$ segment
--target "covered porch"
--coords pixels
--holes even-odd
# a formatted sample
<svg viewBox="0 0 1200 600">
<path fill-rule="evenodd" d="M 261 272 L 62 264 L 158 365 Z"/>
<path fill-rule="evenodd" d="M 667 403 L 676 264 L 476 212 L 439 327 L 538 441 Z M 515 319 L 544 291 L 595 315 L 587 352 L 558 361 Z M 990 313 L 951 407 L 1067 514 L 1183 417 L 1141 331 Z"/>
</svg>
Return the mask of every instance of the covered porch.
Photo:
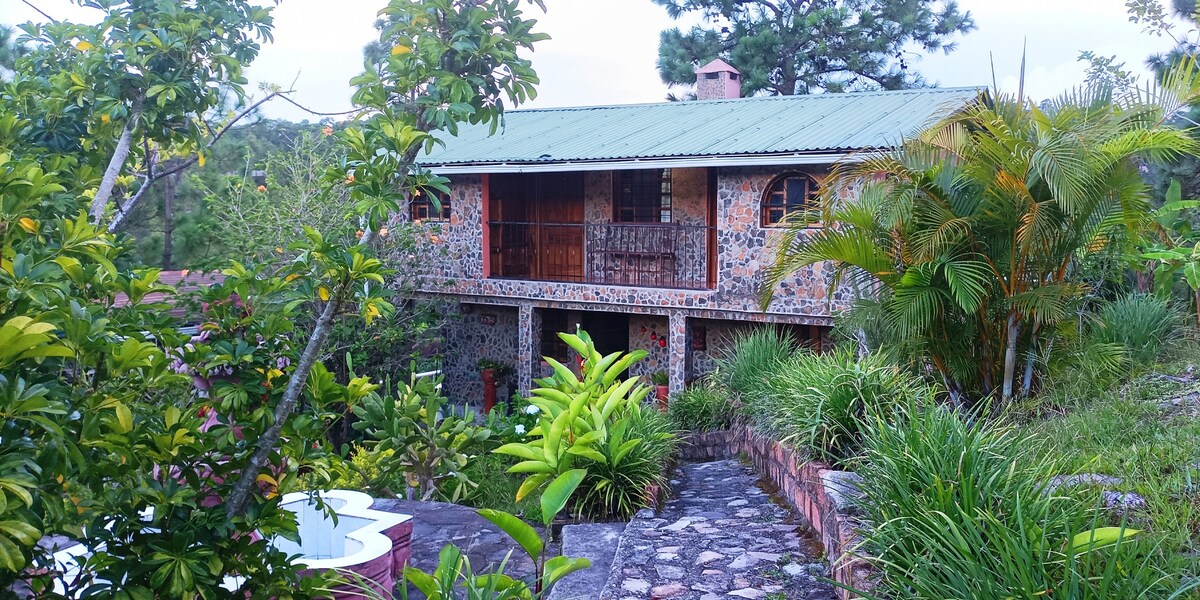
<svg viewBox="0 0 1200 600">
<path fill-rule="evenodd" d="M 683 289 L 712 289 L 715 285 L 715 179 L 710 169 L 649 169 L 620 171 L 502 174 L 487 176 L 484 186 L 485 277 L 493 278 Z"/>
</svg>

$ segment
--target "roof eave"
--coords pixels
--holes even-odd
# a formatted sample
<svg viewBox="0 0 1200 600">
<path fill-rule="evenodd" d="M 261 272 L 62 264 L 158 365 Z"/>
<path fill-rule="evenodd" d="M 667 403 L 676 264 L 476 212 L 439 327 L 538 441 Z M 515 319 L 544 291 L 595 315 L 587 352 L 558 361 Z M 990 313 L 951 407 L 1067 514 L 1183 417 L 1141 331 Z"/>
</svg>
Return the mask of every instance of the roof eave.
<svg viewBox="0 0 1200 600">
<path fill-rule="evenodd" d="M 837 152 L 699 156 L 634 158 L 594 160 L 476 162 L 472 163 L 424 164 L 426 168 L 438 175 L 450 175 L 595 171 L 629 170 L 663 168 L 736 167 L 804 165 L 826 165 L 842 160 L 857 160 L 869 154 L 864 152 L 837 151 Z"/>
</svg>

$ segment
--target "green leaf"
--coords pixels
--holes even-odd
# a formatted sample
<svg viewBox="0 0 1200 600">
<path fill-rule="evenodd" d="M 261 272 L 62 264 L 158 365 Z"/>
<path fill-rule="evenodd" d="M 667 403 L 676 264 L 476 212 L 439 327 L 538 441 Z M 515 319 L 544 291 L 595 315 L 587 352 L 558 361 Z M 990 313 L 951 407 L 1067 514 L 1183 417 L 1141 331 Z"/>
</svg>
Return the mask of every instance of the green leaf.
<svg viewBox="0 0 1200 600">
<path fill-rule="evenodd" d="M 529 476 L 521 485 L 518 490 L 516 496 L 516 501 L 520 502 L 550 478 L 549 474 L 542 473 Z"/>
<path fill-rule="evenodd" d="M 592 567 L 589 559 L 583 558 L 575 558 L 563 556 L 559 556 L 547 560 L 544 566 L 543 577 L 544 589 L 548 590 L 558 581 L 564 577 L 574 572 Z"/>
<path fill-rule="evenodd" d="M 593 449 L 579 446 L 573 446 L 567 450 L 568 453 L 587 458 L 601 464 L 607 464 L 607 458 L 601 453 Z"/>
<path fill-rule="evenodd" d="M 566 505 L 586 475 L 587 469 L 572 469 L 555 478 L 541 495 L 541 504 L 544 522 L 548 525 Z"/>
<path fill-rule="evenodd" d="M 541 555 L 545 544 L 535 529 L 517 517 L 506 512 L 490 509 L 479 509 L 477 513 L 497 526 L 519 544 L 529 557 L 536 562 Z"/>
<path fill-rule="evenodd" d="M 1070 550 L 1075 553 L 1083 553 L 1113 545 L 1125 539 L 1132 537 L 1141 532 L 1141 530 L 1118 527 L 1101 527 L 1075 534 L 1070 541 Z"/>
</svg>

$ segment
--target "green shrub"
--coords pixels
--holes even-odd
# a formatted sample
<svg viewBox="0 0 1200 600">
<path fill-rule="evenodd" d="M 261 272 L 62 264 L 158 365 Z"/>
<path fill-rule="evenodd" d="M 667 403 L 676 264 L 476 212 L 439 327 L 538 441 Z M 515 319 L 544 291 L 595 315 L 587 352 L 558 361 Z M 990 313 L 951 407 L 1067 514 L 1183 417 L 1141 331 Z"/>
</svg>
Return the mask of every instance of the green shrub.
<svg viewBox="0 0 1200 600">
<path fill-rule="evenodd" d="M 1096 323 L 1092 331 L 1092 339 L 1098 343 L 1119 344 L 1125 348 L 1128 358 L 1139 364 L 1150 362 L 1155 359 L 1171 332 L 1180 325 L 1179 315 L 1166 299 L 1147 294 L 1129 294 L 1101 307 L 1096 316 Z"/>
<path fill-rule="evenodd" d="M 1183 578 L 1163 573 L 1156 565 L 1156 548 L 1135 536 L 1136 530 L 1108 527 L 1093 490 L 1078 488 L 1052 490 L 1047 487 L 1051 477 L 1065 472 L 1061 463 L 1009 429 L 970 419 L 945 407 L 928 408 L 891 422 L 880 418 L 870 419 L 864 440 L 866 454 L 861 464 L 864 549 L 881 571 L 879 595 L 892 598 L 1123 598 L 1166 597 Z"/>
<path fill-rule="evenodd" d="M 466 477 L 478 485 L 459 500 L 460 504 L 477 508 L 498 510 L 516 515 L 531 521 L 541 521 L 540 505 L 536 498 L 526 498 L 519 502 L 515 500 L 521 482 L 519 478 L 506 472 L 516 461 L 510 457 L 498 454 L 486 453 L 473 458 L 463 470 Z M 453 491 L 448 489 L 445 495 Z"/>
<path fill-rule="evenodd" d="M 735 415 L 735 410 L 731 402 L 729 391 L 719 384 L 706 380 L 672 397 L 668 406 L 667 416 L 676 428 L 681 431 L 704 432 L 723 430 L 730 428 Z"/>
<path fill-rule="evenodd" d="M 404 497 L 411 500 L 430 500 L 437 496 L 452 503 L 458 501 L 477 484 L 466 477 L 464 470 L 476 453 L 484 450 L 492 432 L 485 427 L 475 425 L 475 414 L 466 408 L 459 414 L 441 393 L 440 378 L 419 378 L 413 374 L 408 384 L 399 383 L 395 393 L 370 393 L 352 410 L 359 419 L 352 426 L 366 435 L 362 445 L 376 452 L 392 450 L 391 460 L 382 464 L 384 476 L 404 482 Z"/>
<path fill-rule="evenodd" d="M 722 348 L 717 352 L 717 369 L 724 383 L 735 393 L 745 399 L 758 399 L 765 393 L 765 387 L 779 363 L 790 357 L 796 349 L 796 343 L 792 336 L 773 327 L 764 326 L 737 334 L 729 345 Z"/>
<path fill-rule="evenodd" d="M 405 484 L 402 476 L 398 477 L 387 473 L 387 466 L 393 458 L 394 450 L 389 449 L 377 451 L 361 446 L 355 446 L 351 452 L 349 461 L 341 464 L 342 468 L 338 472 L 337 479 L 331 483 L 337 488 L 363 491 L 377 497 L 392 497 L 403 494 Z"/>
<path fill-rule="evenodd" d="M 587 472 L 574 500 L 574 513 L 602 520 L 628 520 L 640 509 L 648 505 L 646 492 L 652 486 L 664 486 L 667 482 L 664 471 L 675 451 L 677 439 L 674 434 L 675 428 L 669 419 L 655 407 L 634 405 L 610 427 L 608 444 L 595 448 L 607 459 L 603 462 L 588 463 Z M 621 458 L 622 446 L 633 440 L 640 440 Z"/>
<path fill-rule="evenodd" d="M 766 386 L 766 395 L 745 407 L 757 428 L 783 442 L 809 451 L 815 456 L 838 464 L 857 455 L 861 447 L 861 425 L 868 416 L 880 415 L 886 417 L 907 406 L 924 403 L 932 392 L 919 378 L 895 367 L 882 356 L 873 354 L 860 358 L 847 349 L 818 354 L 802 350 L 779 365 Z"/>
<path fill-rule="evenodd" d="M 656 410 L 641 405 L 651 389 L 634 378 L 622 379 L 633 363 L 648 356 L 645 350 L 600 355 L 588 334 L 581 330 L 577 335 L 559 334 L 560 338 L 583 357 L 580 376 L 551 357 L 546 359 L 554 371 L 554 375 L 539 380 L 528 401 L 539 408 L 538 423 L 525 440 L 505 444 L 494 451 L 521 459 L 509 472 L 529 474 L 518 490 L 519 500 L 543 488 L 543 501 L 553 485 L 546 485 L 554 478 L 573 472 L 582 473 L 571 510 L 577 515 L 601 519 L 626 519 L 645 505 L 646 486 L 664 481 L 662 473 L 674 448 L 674 439 L 668 419 Z"/>
</svg>

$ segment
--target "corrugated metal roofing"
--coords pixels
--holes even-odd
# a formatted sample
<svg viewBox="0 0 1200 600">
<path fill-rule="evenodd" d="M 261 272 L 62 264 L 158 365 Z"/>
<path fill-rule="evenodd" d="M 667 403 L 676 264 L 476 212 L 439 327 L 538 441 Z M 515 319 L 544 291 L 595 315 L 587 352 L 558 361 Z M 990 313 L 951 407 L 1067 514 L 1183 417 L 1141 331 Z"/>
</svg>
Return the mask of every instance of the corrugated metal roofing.
<svg viewBox="0 0 1200 600">
<path fill-rule="evenodd" d="M 628 105 L 517 110 L 506 113 L 506 127 L 489 138 L 487 126 L 461 127 L 458 137 L 445 137 L 446 146 L 419 160 L 426 166 L 515 163 L 545 163 L 659 158 L 845 151 L 893 146 L 901 137 L 912 133 L 978 97 L 983 88 L 932 88 L 911 90 L 767 97 Z"/>
</svg>

